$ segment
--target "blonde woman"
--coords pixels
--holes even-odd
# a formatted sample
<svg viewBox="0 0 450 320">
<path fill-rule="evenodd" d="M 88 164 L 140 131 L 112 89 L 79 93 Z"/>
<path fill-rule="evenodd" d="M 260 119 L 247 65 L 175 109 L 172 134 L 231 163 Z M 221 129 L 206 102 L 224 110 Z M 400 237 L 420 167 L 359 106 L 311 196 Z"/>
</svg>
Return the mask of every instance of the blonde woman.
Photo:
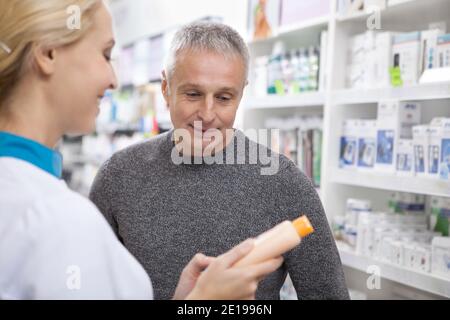
<svg viewBox="0 0 450 320">
<path fill-rule="evenodd" d="M 110 63 L 111 52 L 114 45 L 111 16 L 105 4 L 99 0 L 0 0 L 0 240 L 0 299 L 153 299 L 151 281 L 139 263 L 120 243 L 101 214 L 91 202 L 68 189 L 61 179 L 62 159 L 53 148 L 64 134 L 86 134 L 94 129 L 99 102 L 107 89 L 115 89 L 117 81 Z M 197 254 L 183 270 L 174 299 L 230 299 L 253 298 L 259 281 L 281 265 L 281 258 L 243 269 L 232 268 L 233 264 L 248 253 L 253 245 L 250 239 L 215 259 Z M 73 5 L 80 9 L 80 29 L 68 27 L 68 8 Z"/>
</svg>

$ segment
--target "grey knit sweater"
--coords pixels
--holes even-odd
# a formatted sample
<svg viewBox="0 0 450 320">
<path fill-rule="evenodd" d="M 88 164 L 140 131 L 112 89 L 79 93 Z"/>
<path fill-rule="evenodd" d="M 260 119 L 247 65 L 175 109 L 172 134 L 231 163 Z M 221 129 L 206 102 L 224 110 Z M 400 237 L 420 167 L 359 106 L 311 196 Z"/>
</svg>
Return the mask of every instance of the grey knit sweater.
<svg viewBox="0 0 450 320">
<path fill-rule="evenodd" d="M 171 159 L 173 143 L 169 132 L 115 154 L 101 169 L 92 188 L 90 197 L 104 215 L 117 235 L 127 248 L 142 264 L 151 278 L 156 299 L 169 299 L 173 296 L 181 271 L 197 251 L 212 256 L 220 255 L 247 238 L 256 236 L 286 219 L 294 219 L 306 213 L 316 231 L 304 239 L 300 245 L 286 254 L 283 266 L 261 282 L 256 295 L 256 299 L 279 299 L 279 293 L 288 272 L 292 279 L 299 299 L 349 299 L 339 256 L 321 203 L 315 190 L 307 177 L 288 159 L 275 153 L 269 153 L 280 162 L 278 173 L 274 175 L 261 175 L 262 164 L 201 164 L 175 164 Z M 248 161 L 248 152 L 253 146 L 269 152 L 266 148 L 248 139 L 241 131 L 236 131 L 235 140 L 241 138 L 245 140 L 245 156 Z M 234 149 L 235 158 L 243 152 L 237 149 L 237 144 L 230 144 L 226 150 Z"/>
</svg>

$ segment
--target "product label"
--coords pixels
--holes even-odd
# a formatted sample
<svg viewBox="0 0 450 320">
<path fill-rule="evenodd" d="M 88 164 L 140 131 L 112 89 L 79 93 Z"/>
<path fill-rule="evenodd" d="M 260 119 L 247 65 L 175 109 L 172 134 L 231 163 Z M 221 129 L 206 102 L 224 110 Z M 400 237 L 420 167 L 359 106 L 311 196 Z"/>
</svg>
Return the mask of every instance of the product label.
<svg viewBox="0 0 450 320">
<path fill-rule="evenodd" d="M 394 139 L 394 130 L 379 130 L 377 133 L 377 158 L 376 162 L 380 164 L 393 164 Z"/>
</svg>

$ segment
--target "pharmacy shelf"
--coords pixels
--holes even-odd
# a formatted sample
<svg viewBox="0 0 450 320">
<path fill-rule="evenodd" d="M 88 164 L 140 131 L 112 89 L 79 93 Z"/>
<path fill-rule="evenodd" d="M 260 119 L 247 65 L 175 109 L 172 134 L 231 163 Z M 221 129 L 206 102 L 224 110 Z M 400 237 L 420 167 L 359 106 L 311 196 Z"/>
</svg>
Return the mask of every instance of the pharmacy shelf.
<svg viewBox="0 0 450 320">
<path fill-rule="evenodd" d="M 378 266 L 380 269 L 380 273 L 381 277 L 404 285 L 435 294 L 443 297 L 450 298 L 450 280 L 433 274 L 410 269 L 396 265 L 384 262 L 368 257 L 359 255 L 345 247 L 346 246 L 339 243 L 337 243 L 341 259 L 343 265 L 366 273 L 369 266 Z"/>
<path fill-rule="evenodd" d="M 442 83 L 420 84 L 412 86 L 393 88 L 365 89 L 349 89 L 337 90 L 331 93 L 331 103 L 335 105 L 352 104 L 377 103 L 382 100 L 397 100 L 408 101 L 446 99 L 450 99 L 450 82 L 440 82 Z"/>
<path fill-rule="evenodd" d="M 263 97 L 250 97 L 246 98 L 245 103 L 246 107 L 250 109 L 280 108 L 287 107 L 306 107 L 323 106 L 325 103 L 325 94 L 321 92 L 312 92 L 308 93 L 303 93 L 296 95 L 288 95 L 284 96 L 276 95 L 270 95 Z"/>
<path fill-rule="evenodd" d="M 331 174 L 331 182 L 347 185 L 385 190 L 412 193 L 421 194 L 444 197 L 450 197 L 450 182 L 437 179 L 411 176 L 401 176 L 393 174 L 389 174 L 380 172 L 366 172 L 349 169 L 335 169 Z"/>
</svg>

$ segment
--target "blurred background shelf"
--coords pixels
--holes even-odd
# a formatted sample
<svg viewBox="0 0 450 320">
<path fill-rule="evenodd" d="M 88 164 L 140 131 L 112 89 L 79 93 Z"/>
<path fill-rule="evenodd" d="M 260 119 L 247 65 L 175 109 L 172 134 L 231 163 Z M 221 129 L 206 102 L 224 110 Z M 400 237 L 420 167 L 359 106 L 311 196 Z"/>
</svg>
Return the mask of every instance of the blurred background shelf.
<svg viewBox="0 0 450 320">
<path fill-rule="evenodd" d="M 445 197 L 450 197 L 450 182 L 443 181 L 438 179 L 417 177 L 411 176 L 411 177 L 385 173 L 375 172 L 366 172 L 347 169 L 338 169 L 333 171 L 331 181 L 335 183 L 368 188 L 420 194 Z"/>
<path fill-rule="evenodd" d="M 343 265 L 366 273 L 369 267 L 374 266 L 379 267 L 381 277 L 410 287 L 432 293 L 443 297 L 450 298 L 450 279 L 443 278 L 430 273 L 422 272 L 380 261 L 369 257 L 359 255 L 347 248 L 343 244 L 337 243 Z"/>
<path fill-rule="evenodd" d="M 275 95 L 269 95 L 265 97 L 252 97 L 246 98 L 244 102 L 243 102 L 246 106 L 246 108 L 253 109 L 277 108 L 288 107 L 302 107 L 323 106 L 325 103 L 325 94 L 322 92 L 311 92 L 307 93 L 303 93 L 296 95 L 287 95 L 283 96 Z"/>
<path fill-rule="evenodd" d="M 345 89 L 333 91 L 331 93 L 331 103 L 335 105 L 350 104 L 376 103 L 381 100 L 399 100 L 418 101 L 425 100 L 450 99 L 450 82 L 442 82 L 444 83 L 420 84 L 412 86 L 396 88 L 363 89 Z"/>
</svg>

